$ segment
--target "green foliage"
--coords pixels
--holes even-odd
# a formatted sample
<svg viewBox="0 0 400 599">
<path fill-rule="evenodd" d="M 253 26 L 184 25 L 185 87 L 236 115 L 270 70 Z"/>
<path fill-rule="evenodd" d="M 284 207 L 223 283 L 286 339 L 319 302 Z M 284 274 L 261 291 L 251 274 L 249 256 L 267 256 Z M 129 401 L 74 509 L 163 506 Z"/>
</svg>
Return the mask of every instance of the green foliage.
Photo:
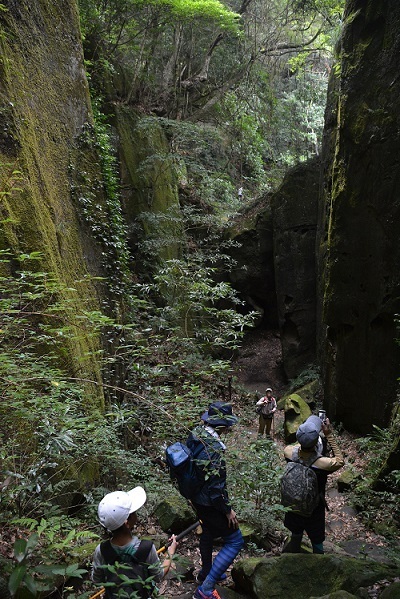
<svg viewBox="0 0 400 599">
<path fill-rule="evenodd" d="M 366 523 L 378 533 L 388 536 L 397 536 L 400 525 L 400 479 L 398 470 L 390 471 L 387 466 L 388 456 L 398 447 L 400 435 L 400 415 L 396 415 L 388 429 L 382 429 L 374 425 L 374 433 L 370 436 L 356 440 L 361 453 L 365 458 L 365 467 L 362 481 L 357 485 L 352 494 L 352 500 L 357 507 Z"/>
<path fill-rule="evenodd" d="M 244 520 L 255 523 L 264 533 L 270 530 L 275 530 L 278 525 L 277 521 L 282 517 L 284 510 L 280 502 L 280 491 L 279 482 L 282 468 L 275 444 L 270 440 L 259 440 L 255 442 L 250 442 L 242 451 L 227 452 L 227 466 L 229 470 L 229 483 L 230 497 L 232 501 Z"/>
<path fill-rule="evenodd" d="M 75 563 L 70 563 L 72 555 L 68 556 L 69 552 L 82 542 L 95 539 L 97 535 L 83 531 L 77 531 L 66 518 L 54 518 L 50 520 L 37 521 L 25 519 L 13 522 L 13 524 L 27 526 L 31 532 L 26 538 L 17 538 L 14 544 L 14 563 L 5 567 L 10 571 L 8 587 L 12 597 L 28 599 L 38 597 L 44 592 L 52 591 L 56 586 L 60 588 L 69 578 L 81 578 L 88 571 Z"/>
</svg>

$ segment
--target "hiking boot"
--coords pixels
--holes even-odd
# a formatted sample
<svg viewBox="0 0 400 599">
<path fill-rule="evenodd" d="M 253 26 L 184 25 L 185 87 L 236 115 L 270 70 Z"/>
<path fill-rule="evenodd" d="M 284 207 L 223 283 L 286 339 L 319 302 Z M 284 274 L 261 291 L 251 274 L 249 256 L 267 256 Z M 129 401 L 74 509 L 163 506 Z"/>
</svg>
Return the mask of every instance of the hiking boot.
<svg viewBox="0 0 400 599">
<path fill-rule="evenodd" d="M 201 586 L 199 586 L 196 590 L 193 596 L 193 599 L 223 599 L 219 594 L 217 590 L 215 589 L 210 592 L 211 593 L 206 593 L 203 591 Z"/>
<path fill-rule="evenodd" d="M 204 581 L 208 574 L 204 574 L 202 570 L 200 570 L 197 575 L 195 579 L 198 584 L 201 585 Z M 217 582 L 224 582 L 227 578 L 227 574 L 223 573 Z"/>
</svg>

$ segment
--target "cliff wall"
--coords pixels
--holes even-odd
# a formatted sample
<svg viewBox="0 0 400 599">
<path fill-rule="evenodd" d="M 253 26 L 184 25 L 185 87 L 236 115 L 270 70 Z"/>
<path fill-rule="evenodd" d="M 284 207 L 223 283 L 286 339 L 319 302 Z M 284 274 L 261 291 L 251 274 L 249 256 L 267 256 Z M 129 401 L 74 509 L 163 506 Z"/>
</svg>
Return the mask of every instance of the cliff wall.
<svg viewBox="0 0 400 599">
<path fill-rule="evenodd" d="M 99 205 L 104 202 L 98 156 L 91 141 L 83 141 L 85 129 L 90 130 L 92 120 L 87 81 L 85 76 L 76 0 L 38 0 L 34 2 L 21 0 L 7 3 L 7 10 L 0 12 L 0 72 L 0 188 L 4 193 L 1 197 L 0 249 L 10 248 L 14 253 L 40 251 L 43 257 L 39 269 L 53 273 L 62 286 L 74 286 L 75 281 L 84 279 L 88 274 L 97 275 L 103 272 L 99 267 L 101 248 L 95 243 L 89 227 L 79 215 L 76 190 L 84 177 L 87 190 L 94 194 Z M 70 345 L 68 354 L 63 360 L 63 365 L 71 374 L 100 381 L 100 369 L 95 354 L 100 342 L 80 325 L 80 335 Z M 77 315 L 84 309 L 98 309 L 101 292 L 90 282 L 82 282 L 73 298 L 74 306 L 73 312 Z M 101 388 L 90 385 L 85 396 L 89 406 L 101 406 L 103 399 Z M 21 172 L 17 183 L 12 179 L 15 169 Z"/>
<path fill-rule="evenodd" d="M 332 82 L 326 121 L 324 148 L 324 191 L 321 198 L 318 239 L 319 287 L 318 331 L 321 363 L 323 369 L 325 393 L 325 406 L 332 419 L 343 422 L 346 428 L 363 433 L 370 431 L 373 424 L 383 426 L 388 424 L 396 398 L 400 358 L 395 318 L 400 309 L 400 246 L 398 242 L 400 215 L 400 113 L 399 108 L 400 86 L 399 68 L 400 60 L 400 4 L 396 1 L 351 0 L 347 4 L 344 29 L 340 51 L 340 61 Z"/>
</svg>

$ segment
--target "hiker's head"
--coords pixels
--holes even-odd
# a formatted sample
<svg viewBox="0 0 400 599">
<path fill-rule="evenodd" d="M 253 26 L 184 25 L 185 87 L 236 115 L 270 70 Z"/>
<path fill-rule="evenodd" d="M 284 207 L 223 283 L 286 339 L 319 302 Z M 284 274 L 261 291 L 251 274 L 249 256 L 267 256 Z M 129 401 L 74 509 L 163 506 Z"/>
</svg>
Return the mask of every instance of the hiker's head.
<svg viewBox="0 0 400 599">
<path fill-rule="evenodd" d="M 268 387 L 266 390 L 266 395 L 267 397 L 271 397 L 272 395 L 272 388 Z"/>
<path fill-rule="evenodd" d="M 145 504 L 146 500 L 146 491 L 139 486 L 127 492 L 117 491 L 108 494 L 100 501 L 98 508 L 98 517 L 101 525 L 113 533 L 120 528 L 129 520 L 128 524 L 133 525 L 137 520 L 135 512 Z"/>
<path fill-rule="evenodd" d="M 319 417 L 313 415 L 308 418 L 304 423 L 300 425 L 296 433 L 297 440 L 300 444 L 303 449 L 312 449 L 318 442 L 319 435 L 322 426 L 322 422 Z"/>
<path fill-rule="evenodd" d="M 232 405 L 228 403 L 222 402 L 215 402 L 210 404 L 208 411 L 204 413 L 201 417 L 202 420 L 214 428 L 228 428 L 232 426 L 238 422 L 238 418 L 232 414 Z"/>
</svg>

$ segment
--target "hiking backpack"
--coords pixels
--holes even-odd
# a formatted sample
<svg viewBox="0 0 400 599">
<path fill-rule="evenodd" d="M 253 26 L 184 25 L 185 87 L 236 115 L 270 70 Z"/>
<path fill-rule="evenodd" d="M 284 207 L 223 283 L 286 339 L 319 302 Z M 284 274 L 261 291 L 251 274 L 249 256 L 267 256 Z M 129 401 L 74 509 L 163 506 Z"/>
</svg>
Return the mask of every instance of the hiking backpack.
<svg viewBox="0 0 400 599">
<path fill-rule="evenodd" d="M 298 457 L 298 449 L 296 454 L 296 447 L 292 455 L 292 461 L 288 462 L 281 480 L 281 501 L 283 506 L 289 507 L 292 512 L 305 517 L 310 517 L 315 508 L 319 505 L 320 499 L 317 476 L 315 472 L 311 467 L 314 462 L 321 456 L 319 454 L 308 463 Z"/>
<path fill-rule="evenodd" d="M 196 465 L 196 457 L 189 448 L 188 446 L 181 442 L 177 442 L 166 448 L 166 461 L 170 474 L 172 480 L 176 480 L 180 494 L 187 499 L 192 499 L 200 490 L 204 484 L 205 480 L 201 468 Z"/>
<path fill-rule="evenodd" d="M 153 578 L 151 572 L 151 565 L 145 562 L 146 558 L 148 557 L 153 545 L 152 541 L 146 540 L 141 541 L 134 556 L 126 554 L 119 555 L 112 546 L 110 540 L 100 543 L 100 551 L 105 561 L 111 568 L 105 568 L 105 573 L 106 581 L 104 585 L 105 589 L 105 595 L 107 599 L 123 598 L 146 599 L 150 597 L 154 589 Z"/>
</svg>

